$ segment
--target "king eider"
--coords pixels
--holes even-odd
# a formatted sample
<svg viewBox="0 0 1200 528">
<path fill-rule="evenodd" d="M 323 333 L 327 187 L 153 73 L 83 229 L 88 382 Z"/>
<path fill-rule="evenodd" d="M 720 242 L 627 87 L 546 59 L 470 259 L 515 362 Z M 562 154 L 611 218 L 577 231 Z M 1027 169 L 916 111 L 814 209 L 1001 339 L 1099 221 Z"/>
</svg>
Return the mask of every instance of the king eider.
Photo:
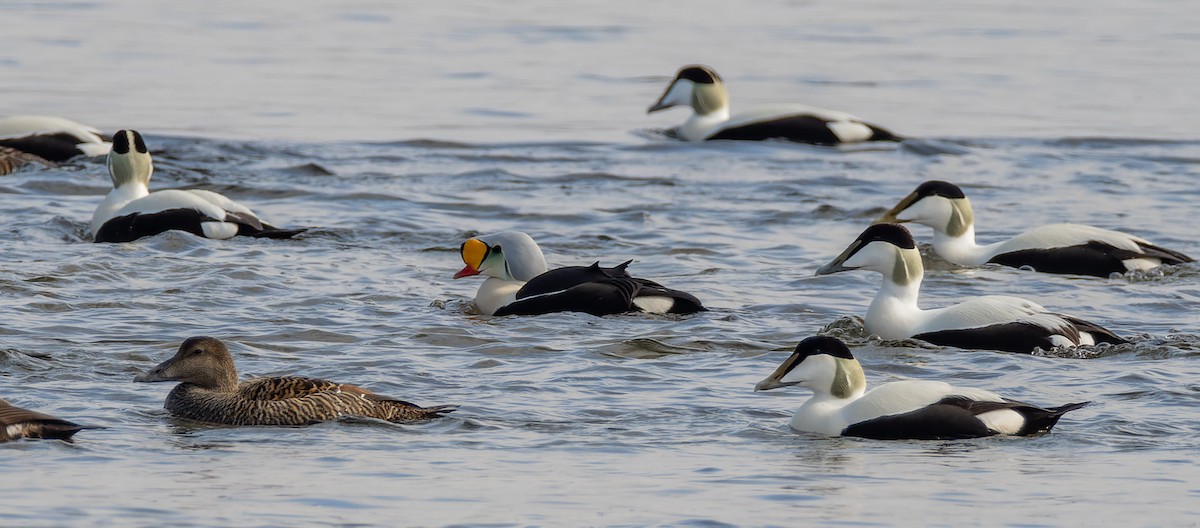
<svg viewBox="0 0 1200 528">
<path fill-rule="evenodd" d="M 431 419 L 455 410 L 455 406 L 420 407 L 407 402 L 378 395 L 360 387 L 315 378 L 295 377 L 258 378 L 239 383 L 234 361 L 226 346 L 220 340 L 210 337 L 190 337 L 183 342 L 174 356 L 147 372 L 134 378 L 135 382 L 181 382 L 167 396 L 164 406 L 173 416 L 202 422 L 231 425 L 260 425 L 299 426 L 348 417 L 365 417 L 397 422 Z"/>
<path fill-rule="evenodd" d="M 219 194 L 205 190 L 162 190 L 151 193 L 147 187 L 154 169 L 151 157 L 140 134 L 132 130 L 121 130 L 115 134 L 113 148 L 108 157 L 107 165 L 114 188 L 95 211 L 90 226 L 95 242 L 126 242 L 172 230 L 186 231 L 196 235 L 214 239 L 227 239 L 238 235 L 267 238 L 290 238 L 306 229 L 279 229 L 260 220 L 250 209 Z"/>
<path fill-rule="evenodd" d="M 976 245 L 973 210 L 969 200 L 958 186 L 944 181 L 926 181 L 875 222 L 886 223 L 911 222 L 928 226 L 934 229 L 933 250 L 944 259 L 961 266 L 978 266 L 989 262 L 1014 267 L 1027 267 L 1040 272 L 1107 277 L 1114 273 L 1151 269 L 1165 264 L 1174 265 L 1195 261 L 1187 255 L 1157 246 L 1139 237 L 1115 231 L 1079 224 L 1050 224 L 1028 230 L 1008 240 L 986 245 Z"/>
<path fill-rule="evenodd" d="M 655 104 L 648 108 L 648 114 L 676 106 L 689 106 L 695 112 L 684 124 L 674 129 L 674 135 L 687 141 L 722 140 L 757 140 L 782 139 L 795 142 L 822 145 L 832 145 L 873 141 L 902 141 L 900 137 L 881 127 L 867 123 L 848 113 L 796 104 L 780 104 L 731 115 L 728 92 L 721 78 L 709 67 L 689 64 L 681 69 Z"/>
<path fill-rule="evenodd" d="M 911 380 L 889 382 L 866 392 L 866 381 L 862 367 L 843 343 L 833 337 L 815 336 L 802 340 L 790 356 L 769 376 L 756 385 L 755 390 L 760 391 L 796 385 L 810 389 L 814 395 L 800 407 L 790 422 L 791 429 L 803 432 L 884 440 L 916 439 L 921 440 L 974 438 L 998 435 L 1026 436 L 1050 431 L 1065 413 L 1086 406 L 1089 402 L 1073 403 L 1051 408 L 1044 408 L 1005 398 L 987 390 L 955 387 L 943 382 Z"/>
<path fill-rule="evenodd" d="M 540 248 L 530 236 L 521 232 L 504 232 L 468 239 L 461 245 L 460 254 L 466 266 L 454 275 L 454 279 L 482 274 L 488 277 L 480 287 L 475 298 L 475 304 L 482 313 L 489 315 L 537 315 L 559 312 L 582 312 L 598 316 L 629 312 L 688 314 L 706 310 L 697 298 L 687 293 L 667 288 L 655 282 L 630 276 L 626 269 L 631 260 L 612 268 L 601 268 L 598 262 L 588 266 L 571 266 L 548 271 L 544 256 Z"/>
<path fill-rule="evenodd" d="M 95 429 L 100 427 L 85 426 L 41 413 L 13 406 L 7 401 L 0 399 L 0 443 L 20 439 L 57 439 L 69 442 L 74 434 L 84 429 Z"/>
<path fill-rule="evenodd" d="M 47 164 L 65 161 L 76 156 L 100 156 L 108 153 L 111 147 L 110 138 L 104 136 L 99 130 L 63 118 L 44 116 L 13 116 L 0 119 L 0 174 L 6 174 L 23 162 L 37 162 Z"/>
<path fill-rule="evenodd" d="M 877 224 L 869 227 L 840 255 L 817 271 L 817 276 L 858 269 L 878 272 L 883 276 L 881 288 L 870 304 L 865 319 L 866 331 L 889 340 L 913 338 L 939 345 L 970 349 L 982 349 L 1026 353 L 1033 352 L 1035 348 L 1050 349 L 1056 346 L 1093 345 L 1099 343 L 1121 344 L 1127 341 L 1099 325 L 1070 316 L 1050 312 L 1032 301 L 1010 296 L 981 296 L 949 307 L 925 310 L 918 307 L 918 297 L 924 272 L 921 257 L 910 234 L 904 227 L 896 224 Z"/>
</svg>

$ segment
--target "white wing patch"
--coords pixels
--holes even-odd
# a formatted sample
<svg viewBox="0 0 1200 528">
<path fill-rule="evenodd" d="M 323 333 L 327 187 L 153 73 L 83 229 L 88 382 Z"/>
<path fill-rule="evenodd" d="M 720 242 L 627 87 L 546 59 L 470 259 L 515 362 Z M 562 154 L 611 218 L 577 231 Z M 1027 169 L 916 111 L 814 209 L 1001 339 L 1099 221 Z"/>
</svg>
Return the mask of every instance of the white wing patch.
<svg viewBox="0 0 1200 528">
<path fill-rule="evenodd" d="M 225 216 L 225 210 L 209 201 L 189 191 L 177 190 L 161 190 L 130 202 L 114 213 L 113 218 L 133 214 L 150 214 L 173 209 L 194 209 L 215 220 L 223 220 Z"/>
<path fill-rule="evenodd" d="M 916 380 L 904 380 L 885 384 L 869 391 L 862 397 L 847 405 L 841 414 L 847 420 L 843 427 L 880 417 L 906 413 L 928 406 L 956 392 L 954 387 L 945 382 Z"/>
<path fill-rule="evenodd" d="M 1140 244 L 1150 244 L 1145 240 L 1135 236 L 1115 231 L 1079 224 L 1051 224 L 1033 228 L 997 245 L 992 255 L 1028 249 L 1040 249 L 1075 246 L 1085 244 L 1091 241 L 1099 241 L 1118 248 L 1141 253 Z"/>
<path fill-rule="evenodd" d="M 982 296 L 948 307 L 923 311 L 923 320 L 913 328 L 912 335 L 944 330 L 967 329 L 1016 322 L 1023 322 L 1037 325 L 1055 333 L 1067 331 L 1074 326 L 1061 317 L 1047 312 L 1045 308 L 1038 304 L 1028 300 L 1010 296 Z"/>
</svg>

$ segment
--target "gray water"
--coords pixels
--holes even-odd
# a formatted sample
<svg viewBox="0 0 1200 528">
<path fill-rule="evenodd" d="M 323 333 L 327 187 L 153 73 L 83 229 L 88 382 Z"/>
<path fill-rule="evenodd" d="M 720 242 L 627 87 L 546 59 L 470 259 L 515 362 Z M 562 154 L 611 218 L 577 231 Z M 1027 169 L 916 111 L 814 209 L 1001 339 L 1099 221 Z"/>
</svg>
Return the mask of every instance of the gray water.
<svg viewBox="0 0 1200 528">
<path fill-rule="evenodd" d="M 117 246 L 87 243 L 87 222 L 109 185 L 102 160 L 82 160 L 54 169 L 32 167 L 1 180 L 0 398 L 105 429 L 81 432 L 75 442 L 16 442 L 0 446 L 0 526 L 597 525 L 1195 525 L 1199 523 L 1200 265 L 1108 279 L 1040 275 L 1002 267 L 962 271 L 931 257 L 922 300 L 928 308 L 983 294 L 1014 294 L 1107 325 L 1133 344 L 1027 356 L 878 341 L 864 334 L 860 321 L 880 278 L 867 272 L 814 277 L 868 222 L 926 178 L 958 181 L 973 200 L 982 241 L 994 240 L 1037 224 L 1068 221 L 1120 229 L 1195 255 L 1200 139 L 1195 132 L 1200 12 L 1187 2 L 1045 2 L 1023 6 L 965 3 L 607 3 L 179 2 L 0 2 L 0 114 L 59 114 L 111 130 L 136 127 L 157 156 L 153 188 L 208 187 L 243 201 L 277 225 L 315 227 L 297 240 L 207 240 L 176 232 Z M 786 426 L 806 390 L 751 391 L 801 340 L 822 330 L 850 341 L 874 384 L 897 379 L 940 379 L 1042 404 L 1093 400 L 1045 436 L 946 442 L 880 442 L 801 435 Z M 204 333 L 228 341 L 244 376 L 299 374 L 337 379 L 421 404 L 461 404 L 445 419 L 408 426 L 349 420 L 303 428 L 220 428 L 174 420 L 160 407 L 170 385 L 133 384 L 132 377 L 169 356 L 184 338 Z M 688 317 L 554 315 L 532 318 L 479 316 L 470 304 L 479 280 L 452 280 L 462 239 L 511 228 L 531 233 L 555 266 L 635 259 L 634 272 L 698 295 L 713 311 Z M 921 140 L 910 144 L 834 149 L 775 143 L 690 145 L 671 142 L 653 132 L 684 120 L 684 110 L 644 116 L 678 66 L 706 62 L 726 77 L 736 106 L 787 100 L 847 110 Z"/>
</svg>

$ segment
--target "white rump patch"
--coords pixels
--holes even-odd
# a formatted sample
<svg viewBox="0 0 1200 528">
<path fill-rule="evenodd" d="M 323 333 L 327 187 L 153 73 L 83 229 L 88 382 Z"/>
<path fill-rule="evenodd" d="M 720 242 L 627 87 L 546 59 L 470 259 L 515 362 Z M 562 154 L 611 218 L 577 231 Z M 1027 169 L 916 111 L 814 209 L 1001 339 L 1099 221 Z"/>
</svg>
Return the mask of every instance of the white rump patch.
<svg viewBox="0 0 1200 528">
<path fill-rule="evenodd" d="M 643 297 L 634 297 L 633 304 L 642 310 L 648 313 L 659 314 L 667 314 L 674 304 L 674 299 L 669 297 L 657 296 L 647 296 Z"/>
<path fill-rule="evenodd" d="M 1161 265 L 1161 260 L 1156 258 L 1135 258 L 1123 260 L 1122 262 L 1127 271 L 1142 271 L 1155 268 Z"/>
<path fill-rule="evenodd" d="M 106 155 L 110 152 L 112 147 L 111 143 L 104 142 L 98 143 L 84 142 L 76 145 L 77 148 L 87 156 L 91 157 L 102 156 Z"/>
<path fill-rule="evenodd" d="M 851 143 L 867 141 L 872 137 L 873 131 L 866 125 L 858 122 L 848 121 L 832 121 L 827 123 L 827 126 L 840 141 L 844 143 Z"/>
<path fill-rule="evenodd" d="M 238 225 L 233 223 L 212 221 L 210 222 L 201 222 L 202 230 L 206 238 L 215 239 L 228 239 L 234 237 L 238 231 Z"/>
<path fill-rule="evenodd" d="M 5 430 L 8 437 L 13 438 L 21 438 L 25 436 L 25 434 L 29 427 L 29 424 L 16 424 L 7 426 Z"/>
<path fill-rule="evenodd" d="M 1002 409 L 984 413 L 977 416 L 988 428 L 1001 434 L 1010 435 L 1016 434 L 1025 425 L 1025 418 L 1019 413 L 1011 409 Z"/>
</svg>

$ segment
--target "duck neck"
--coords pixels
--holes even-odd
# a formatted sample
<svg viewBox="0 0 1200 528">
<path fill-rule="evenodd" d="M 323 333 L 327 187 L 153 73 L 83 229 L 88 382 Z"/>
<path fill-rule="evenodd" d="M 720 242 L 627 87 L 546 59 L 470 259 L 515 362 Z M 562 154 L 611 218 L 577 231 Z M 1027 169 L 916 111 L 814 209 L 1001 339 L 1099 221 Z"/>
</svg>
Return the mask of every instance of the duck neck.
<svg viewBox="0 0 1200 528">
<path fill-rule="evenodd" d="M 814 395 L 799 408 L 791 420 L 791 428 L 800 431 L 818 433 L 833 436 L 839 436 L 846 426 L 840 416 L 842 409 L 858 398 L 840 398 L 828 393 L 814 393 Z"/>
<path fill-rule="evenodd" d="M 978 266 L 987 262 L 991 258 L 990 252 L 991 246 L 981 246 L 976 243 L 974 225 L 966 225 L 956 237 L 941 230 L 934 230 L 934 250 L 941 257 L 955 264 L 966 266 Z"/>
<path fill-rule="evenodd" d="M 718 127 L 729 119 L 729 113 L 727 107 L 726 109 L 705 114 L 694 113 L 687 121 L 676 130 L 679 137 L 687 141 L 700 141 L 705 139 L 715 131 Z"/>
<path fill-rule="evenodd" d="M 133 201 L 149 195 L 147 184 L 135 181 L 127 182 L 111 191 L 96 210 L 90 226 L 93 236 L 104 223 L 113 218 L 118 210 Z"/>
<path fill-rule="evenodd" d="M 868 308 L 865 321 L 867 332 L 891 340 L 911 337 L 911 330 L 922 312 L 918 305 L 921 277 L 919 273 L 915 276 L 909 275 L 906 281 L 897 281 L 892 277 L 884 276 L 880 289 Z"/>
</svg>

